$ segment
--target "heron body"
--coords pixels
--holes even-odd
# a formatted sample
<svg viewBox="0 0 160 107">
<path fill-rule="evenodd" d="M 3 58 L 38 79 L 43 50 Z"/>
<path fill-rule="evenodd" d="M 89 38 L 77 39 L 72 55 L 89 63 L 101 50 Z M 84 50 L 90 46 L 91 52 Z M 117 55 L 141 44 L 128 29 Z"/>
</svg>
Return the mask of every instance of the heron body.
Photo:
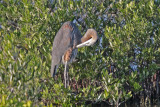
<svg viewBox="0 0 160 107">
<path fill-rule="evenodd" d="M 54 77 L 58 68 L 58 67 L 62 62 L 65 66 L 64 74 L 65 86 L 66 89 L 67 85 L 68 83 L 69 85 L 68 76 L 68 64 L 72 63 L 76 56 L 78 51 L 78 48 L 85 46 L 89 46 L 93 44 L 97 41 L 98 38 L 97 33 L 94 29 L 91 29 L 87 30 L 86 34 L 82 37 L 80 32 L 77 27 L 73 22 L 68 21 L 63 24 L 57 33 L 54 39 L 53 43 L 52 54 L 51 71 L 51 76 Z"/>
</svg>

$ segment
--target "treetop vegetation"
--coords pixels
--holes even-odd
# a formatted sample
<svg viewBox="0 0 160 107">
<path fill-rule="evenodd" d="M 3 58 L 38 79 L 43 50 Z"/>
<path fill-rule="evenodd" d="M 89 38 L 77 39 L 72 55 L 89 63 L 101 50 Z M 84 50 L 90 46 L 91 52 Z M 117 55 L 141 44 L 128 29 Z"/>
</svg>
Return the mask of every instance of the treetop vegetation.
<svg viewBox="0 0 160 107">
<path fill-rule="evenodd" d="M 159 103 L 160 95 L 159 87 L 160 89 L 160 33 L 160 0 L 78 0 L 0 0 L 0 106 L 60 106 L 93 105 L 109 105 L 118 106 L 124 104 L 132 104 L 133 100 L 138 105 L 156 104 Z M 61 25 L 67 21 L 73 21 L 77 26 L 81 32 L 82 36 L 89 28 L 94 28 L 98 33 L 99 39 L 98 43 L 91 47 L 80 48 L 75 62 L 70 65 L 69 73 L 70 85 L 68 89 L 65 89 L 63 83 L 63 76 L 64 66 L 60 66 L 55 79 L 50 76 L 51 59 L 51 55 L 53 40 Z"/>
</svg>

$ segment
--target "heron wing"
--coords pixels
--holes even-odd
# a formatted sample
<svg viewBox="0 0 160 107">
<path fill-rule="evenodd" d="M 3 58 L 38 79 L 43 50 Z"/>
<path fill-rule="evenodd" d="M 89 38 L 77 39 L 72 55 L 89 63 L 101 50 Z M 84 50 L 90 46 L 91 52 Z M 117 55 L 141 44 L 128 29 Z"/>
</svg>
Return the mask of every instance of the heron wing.
<svg viewBox="0 0 160 107">
<path fill-rule="evenodd" d="M 53 72 L 54 68 L 56 68 L 55 66 L 61 63 L 62 57 L 67 50 L 71 47 L 73 47 L 73 45 L 77 45 L 81 37 L 80 32 L 79 32 L 77 27 L 75 26 L 76 25 L 70 22 L 66 22 L 66 24 L 65 22 L 57 33 L 55 37 L 53 42 L 52 55 L 52 59 L 51 72 Z"/>
<path fill-rule="evenodd" d="M 61 61 L 61 59 L 64 54 L 69 47 L 71 47 L 72 43 L 72 34 L 71 30 L 67 29 L 65 29 L 61 28 L 56 35 L 55 39 L 54 40 L 52 52 L 52 60 L 54 60 L 54 64 L 59 64 Z"/>
</svg>

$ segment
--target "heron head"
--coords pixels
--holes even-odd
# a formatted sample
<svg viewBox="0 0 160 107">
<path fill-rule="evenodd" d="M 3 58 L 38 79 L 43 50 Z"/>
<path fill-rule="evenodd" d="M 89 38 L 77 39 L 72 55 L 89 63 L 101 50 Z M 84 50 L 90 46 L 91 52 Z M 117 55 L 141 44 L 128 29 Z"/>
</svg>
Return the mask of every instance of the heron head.
<svg viewBox="0 0 160 107">
<path fill-rule="evenodd" d="M 81 42 L 78 46 L 77 44 L 77 48 L 83 47 L 86 46 L 90 46 L 96 43 L 94 42 L 97 42 L 98 38 L 97 32 L 93 29 L 88 29 L 84 36 L 81 38 Z"/>
</svg>

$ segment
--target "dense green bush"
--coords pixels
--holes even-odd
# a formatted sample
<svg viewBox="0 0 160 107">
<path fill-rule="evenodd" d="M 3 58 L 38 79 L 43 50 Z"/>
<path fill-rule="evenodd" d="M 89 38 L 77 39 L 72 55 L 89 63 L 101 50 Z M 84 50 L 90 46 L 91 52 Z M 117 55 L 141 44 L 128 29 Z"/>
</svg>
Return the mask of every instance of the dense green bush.
<svg viewBox="0 0 160 107">
<path fill-rule="evenodd" d="M 111 105 L 119 105 L 140 92 L 151 89 L 144 87 L 148 84 L 154 88 L 150 82 L 145 80 L 153 76 L 158 71 L 160 62 L 160 29 L 159 31 L 160 16 L 159 1 L 147 0 L 127 0 L 123 1 L 121 0 L 116 2 L 112 1 L 102 0 L 97 1 L 91 0 L 77 0 L 73 1 L 69 0 L 8 0 L 0 0 L 0 79 L 0 106 L 7 106 L 11 105 L 16 106 L 29 106 L 42 105 L 51 106 L 55 105 L 64 106 L 81 105 L 93 103 L 106 102 Z M 60 67 L 55 80 L 50 76 L 51 54 L 52 45 L 54 37 L 61 26 L 65 21 L 71 21 L 75 22 L 83 35 L 89 27 L 97 30 L 99 37 L 99 43 L 91 47 L 86 47 L 79 49 L 79 51 L 76 62 L 70 65 L 69 75 L 70 77 L 70 85 L 68 89 L 65 89 L 63 83 L 63 74 L 64 66 Z M 150 94 L 147 94 L 146 98 L 150 98 Z M 159 82 L 156 83 L 159 89 Z"/>
</svg>

